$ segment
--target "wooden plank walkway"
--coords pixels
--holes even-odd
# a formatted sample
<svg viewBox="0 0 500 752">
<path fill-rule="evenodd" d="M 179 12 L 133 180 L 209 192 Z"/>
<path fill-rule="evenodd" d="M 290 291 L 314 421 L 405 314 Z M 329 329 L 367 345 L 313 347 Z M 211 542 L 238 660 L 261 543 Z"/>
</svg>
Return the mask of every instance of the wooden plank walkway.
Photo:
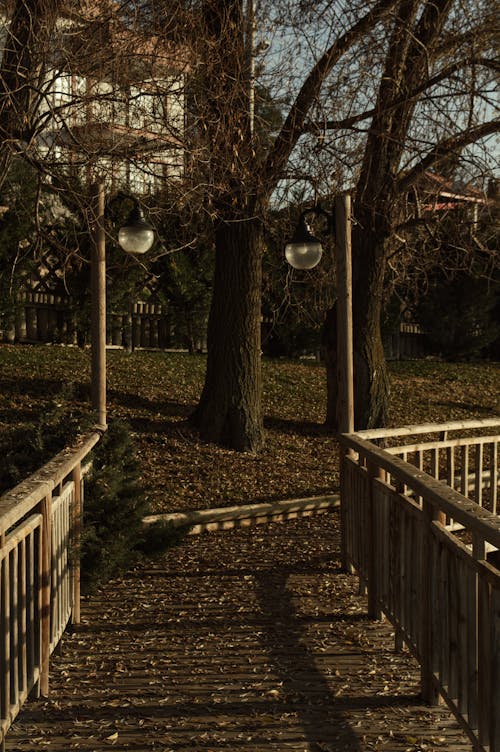
<svg viewBox="0 0 500 752">
<path fill-rule="evenodd" d="M 61 654 L 53 657 L 50 699 L 29 704 L 12 728 L 5 743 L 7 752 L 46 750 L 54 752 L 117 750 L 131 752 L 204 750 L 214 752 L 369 752 L 470 752 L 471 746 L 445 708 L 432 709 L 421 704 L 418 695 L 418 669 L 407 653 L 394 653 L 390 625 L 366 620 L 366 600 L 357 595 L 357 579 L 339 572 L 338 513 L 330 513 L 304 519 L 189 537 L 157 561 L 135 569 L 122 580 L 112 583 L 82 604 L 82 624 L 64 638 Z"/>
</svg>

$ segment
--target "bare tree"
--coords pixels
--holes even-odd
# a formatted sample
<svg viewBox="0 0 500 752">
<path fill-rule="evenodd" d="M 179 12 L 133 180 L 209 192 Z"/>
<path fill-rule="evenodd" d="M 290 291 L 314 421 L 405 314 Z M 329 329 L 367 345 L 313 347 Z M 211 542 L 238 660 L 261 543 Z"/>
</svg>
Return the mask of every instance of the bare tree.
<svg viewBox="0 0 500 752">
<path fill-rule="evenodd" d="M 400 224 L 408 192 L 426 169 L 439 166 L 440 161 L 498 130 L 498 121 L 481 120 L 477 103 L 486 102 L 492 67 L 492 10 L 450 0 L 392 2 L 383 0 L 362 9 L 350 6 L 340 31 L 326 30 L 334 36 L 303 79 L 282 127 L 265 155 L 257 159 L 249 134 L 244 42 L 243 3 L 204 3 L 208 65 L 205 91 L 213 109 L 205 121 L 211 153 L 206 162 L 213 168 L 212 201 L 217 257 L 214 293 L 209 328 L 209 354 L 205 386 L 195 418 L 206 439 L 225 442 L 238 449 L 257 450 L 262 442 L 259 350 L 261 230 L 270 197 L 280 182 L 290 176 L 290 164 L 301 139 L 310 145 L 307 134 L 319 129 L 325 142 L 333 131 L 349 147 L 348 133 L 357 136 L 358 146 L 347 174 L 355 187 L 354 273 L 355 379 L 356 426 L 360 427 L 378 425 L 386 420 L 389 386 L 380 332 L 380 322 L 386 265 L 394 230 Z M 358 75 L 365 74 L 360 97 L 350 96 L 348 113 L 334 120 L 328 113 L 335 109 L 327 94 L 341 74 L 348 87 L 350 75 Z M 364 52 L 371 74 L 349 55 Z M 465 96 L 468 102 L 467 118 L 461 115 Z M 466 23 L 456 24 L 467 10 Z M 324 116 L 321 125 L 316 119 L 319 112 Z M 340 158 L 349 151 L 337 149 Z M 323 3 L 324 12 L 334 6 Z M 318 7 L 310 7 L 310 19 Z"/>
<path fill-rule="evenodd" d="M 2 37 L 3 47 L 0 68 L 0 188 L 8 172 L 14 155 L 23 152 L 34 136 L 33 127 L 33 120 L 36 116 L 40 101 L 39 97 L 44 85 L 44 77 L 49 58 L 48 52 L 58 17 L 64 5 L 63 0 L 15 0 L 1 4 L 5 20 Z"/>
<path fill-rule="evenodd" d="M 357 426 L 374 425 L 385 421 L 389 388 L 380 335 L 380 319 L 385 272 L 395 232 L 404 219 L 406 197 L 423 172 L 498 130 L 498 122 L 488 120 L 489 91 L 493 71 L 493 10 L 487 0 L 385 0 L 307 3 L 283 0 L 266 6 L 250 0 L 139 1 L 98 4 L 99 14 L 72 36 L 87 64 L 87 78 L 92 78 L 92 64 L 101 70 L 94 78 L 102 82 L 102 69 L 113 64 L 113 86 L 72 94 L 71 106 L 79 99 L 84 109 L 95 99 L 114 106 L 117 91 L 137 76 L 153 90 L 168 95 L 172 86 L 187 104 L 187 128 L 179 127 L 172 134 L 186 159 L 187 169 L 179 190 L 164 176 L 174 195 L 210 221 L 216 253 L 214 288 L 209 320 L 207 373 L 201 399 L 193 417 L 205 439 L 256 452 L 263 444 L 260 349 L 263 230 L 270 203 L 280 187 L 313 182 L 311 197 L 331 185 L 332 173 L 341 186 L 355 188 L 354 256 L 356 415 Z M 12 15 L 10 52 L 3 59 L 3 95 L 0 118 L 6 153 L 21 149 L 44 170 L 43 161 L 24 147 L 33 143 L 33 111 L 38 114 L 38 133 L 46 129 L 48 115 L 30 105 L 32 92 L 46 99 L 41 82 L 23 89 L 23 73 L 39 70 L 25 51 L 34 56 L 32 38 L 44 50 L 59 3 L 18 0 L 14 7 L 22 11 L 17 30 Z M 290 95 L 281 127 L 263 139 L 254 107 L 256 77 L 269 85 L 281 100 Z M 67 128 L 66 133 L 82 163 L 102 166 L 111 145 L 104 140 L 84 138 L 89 131 Z M 114 146 L 130 165 L 144 157 L 152 140 L 130 137 L 131 120 Z M 186 60 L 182 75 L 189 67 L 189 84 L 166 82 L 156 61 L 167 49 L 170 60 Z M 254 56 L 268 46 L 257 25 L 263 16 L 271 38 L 266 70 Z M 145 53 L 141 64 L 128 62 L 141 34 Z M 100 55 L 92 59 L 93 39 L 100 39 Z M 51 104 L 53 121 L 61 111 Z M 40 17 L 43 31 L 33 22 Z M 142 160 L 143 170 L 153 169 Z M 313 165 L 324 171 L 313 174 Z"/>
<path fill-rule="evenodd" d="M 261 311 L 261 265 L 263 246 L 263 223 L 270 197 L 283 175 L 289 158 L 305 128 L 307 114 L 320 94 L 322 85 L 338 60 L 368 30 L 385 16 L 395 4 L 392 0 L 381 0 L 357 20 L 329 46 L 306 77 L 279 133 L 267 151 L 258 155 L 250 131 L 248 92 L 249 71 L 245 64 L 244 7 L 241 1 L 228 0 L 223 3 L 207 0 L 203 5 L 205 32 L 201 37 L 206 43 L 203 58 L 206 68 L 204 123 L 210 148 L 207 160 L 211 174 L 211 208 L 214 225 L 216 260 L 213 298 L 209 321 L 207 374 L 201 399 L 194 417 L 204 438 L 243 450 L 257 451 L 263 443 L 263 425 L 261 403 L 260 331 Z"/>
<path fill-rule="evenodd" d="M 2 3 L 0 85 L 0 189 L 8 174 L 14 158 L 26 160 L 38 174 L 41 185 L 31 209 L 35 224 L 32 236 L 38 235 L 40 242 L 25 242 L 30 248 L 50 245 L 55 253 L 53 238 L 43 237 L 49 214 L 43 207 L 52 210 L 52 222 L 64 220 L 72 213 L 74 222 L 83 223 L 80 230 L 88 232 L 92 220 L 89 193 L 90 183 L 104 179 L 109 196 L 120 190 L 131 190 L 146 201 L 155 193 L 162 192 L 167 212 L 178 193 L 184 166 L 184 72 L 187 64 L 184 49 L 170 29 L 178 23 L 176 17 L 163 27 L 161 36 L 150 29 L 151 21 L 134 11 L 134 3 L 105 0 L 94 2 L 75 0 L 32 2 L 28 0 Z M 71 247 L 58 249 L 62 264 L 70 263 L 68 259 L 80 251 L 74 243 Z M 84 263 L 88 254 L 82 246 L 81 253 Z M 11 273 L 1 268 L 0 276 Z"/>
</svg>

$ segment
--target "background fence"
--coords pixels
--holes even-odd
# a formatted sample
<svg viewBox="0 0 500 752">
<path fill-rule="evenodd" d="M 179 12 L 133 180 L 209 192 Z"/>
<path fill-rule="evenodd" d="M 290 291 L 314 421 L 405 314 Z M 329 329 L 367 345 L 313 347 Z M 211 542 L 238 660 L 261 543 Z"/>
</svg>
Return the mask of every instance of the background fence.
<svg viewBox="0 0 500 752">
<path fill-rule="evenodd" d="M 82 327 L 77 324 L 78 317 L 82 315 L 75 307 L 70 299 L 45 292 L 34 292 L 28 291 L 20 294 L 16 305 L 11 314 L 3 316 L 0 320 L 0 339 L 7 342 L 40 343 L 85 344 L 85 336 L 82 342 Z M 206 346 L 204 332 L 200 333 L 184 332 L 185 327 L 170 307 L 156 302 L 143 302 L 139 301 L 130 305 L 129 311 L 125 313 L 109 311 L 107 315 L 107 345 L 129 349 L 144 348 L 205 350 Z M 91 321 L 89 312 L 87 325 Z"/>
<path fill-rule="evenodd" d="M 206 351 L 206 332 L 183 331 L 186 327 L 180 323 L 179 317 L 171 307 L 154 302 L 139 301 L 131 304 L 128 312 L 107 312 L 107 345 L 133 350 L 137 348 L 160 349 L 188 349 L 201 352 Z M 16 306 L 10 315 L 0 318 L 0 339 L 7 342 L 80 344 L 75 307 L 69 298 L 45 292 L 26 291 L 19 295 Z M 388 334 L 383 341 L 387 360 L 422 358 L 427 354 L 426 336 L 418 324 L 401 323 L 399 330 Z"/>
</svg>

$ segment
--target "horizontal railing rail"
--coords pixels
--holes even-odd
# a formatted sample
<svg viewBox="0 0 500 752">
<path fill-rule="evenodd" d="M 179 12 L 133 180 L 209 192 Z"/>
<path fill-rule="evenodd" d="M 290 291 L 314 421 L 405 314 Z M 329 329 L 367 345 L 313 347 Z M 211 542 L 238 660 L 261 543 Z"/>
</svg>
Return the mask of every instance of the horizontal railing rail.
<svg viewBox="0 0 500 752">
<path fill-rule="evenodd" d="M 341 491 L 344 564 L 354 568 L 367 588 L 369 613 L 376 618 L 383 612 L 394 625 L 398 648 L 405 643 L 421 664 L 422 695 L 432 703 L 442 696 L 468 733 L 476 749 L 500 752 L 500 563 L 497 558 L 500 547 L 500 518 L 495 511 L 498 486 L 498 437 L 490 428 L 500 425 L 499 419 L 361 432 L 342 436 L 341 441 L 346 451 L 342 459 Z M 450 449 L 473 448 L 475 460 L 457 471 Z M 463 477 L 475 496 L 487 486 L 488 494 L 484 507 L 456 489 L 464 486 Z M 488 431 L 488 435 L 455 439 L 448 439 L 448 432 L 460 430 L 467 434 Z M 409 444 L 389 447 L 376 446 L 374 439 L 384 444 L 408 436 Z M 490 447 L 486 472 L 483 462 L 477 447 Z M 440 438 L 416 442 L 414 435 L 439 434 Z M 427 450 L 441 453 L 442 457 L 421 458 Z"/>
<path fill-rule="evenodd" d="M 485 507 L 494 514 L 498 514 L 498 486 L 500 430 L 500 419 L 488 419 L 468 421 L 457 421 L 435 425 L 410 426 L 396 429 L 357 432 L 360 438 L 372 440 L 381 440 L 387 452 L 400 457 L 405 461 L 426 472 L 436 479 L 440 479 L 466 497 Z M 409 439 L 423 434 L 439 434 L 438 438 L 415 441 L 390 447 L 389 442 L 405 436 Z M 453 437 L 449 434 L 458 431 L 474 435 Z M 477 432 L 488 430 L 486 435 L 481 435 Z M 497 430 L 493 435 L 489 430 L 493 428 Z M 449 524 L 453 525 L 453 521 L 449 519 Z"/>
<path fill-rule="evenodd" d="M 59 641 L 70 619 L 78 624 L 80 589 L 78 549 L 83 498 L 83 477 L 90 453 L 102 436 L 103 430 L 97 428 L 79 439 L 75 445 L 61 452 L 42 468 L 0 498 L 0 744 L 29 694 L 47 695 L 49 687 L 49 657 Z"/>
</svg>

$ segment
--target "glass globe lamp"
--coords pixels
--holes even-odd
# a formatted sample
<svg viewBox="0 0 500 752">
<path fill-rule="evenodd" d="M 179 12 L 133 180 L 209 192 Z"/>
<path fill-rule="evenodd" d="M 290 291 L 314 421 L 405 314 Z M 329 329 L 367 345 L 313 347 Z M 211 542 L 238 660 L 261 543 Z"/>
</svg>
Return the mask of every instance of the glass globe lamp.
<svg viewBox="0 0 500 752">
<path fill-rule="evenodd" d="M 291 240 L 286 243 L 285 248 L 285 256 L 288 263 L 295 269 L 312 269 L 319 263 L 322 257 L 323 251 L 321 242 L 311 233 L 303 214 L 299 220 L 296 230 Z"/>
<path fill-rule="evenodd" d="M 118 235 L 118 241 L 123 250 L 128 253 L 141 255 L 147 252 L 151 247 L 155 239 L 153 228 L 144 218 L 140 207 L 136 204 L 130 213 L 126 225 L 120 228 Z"/>
</svg>

